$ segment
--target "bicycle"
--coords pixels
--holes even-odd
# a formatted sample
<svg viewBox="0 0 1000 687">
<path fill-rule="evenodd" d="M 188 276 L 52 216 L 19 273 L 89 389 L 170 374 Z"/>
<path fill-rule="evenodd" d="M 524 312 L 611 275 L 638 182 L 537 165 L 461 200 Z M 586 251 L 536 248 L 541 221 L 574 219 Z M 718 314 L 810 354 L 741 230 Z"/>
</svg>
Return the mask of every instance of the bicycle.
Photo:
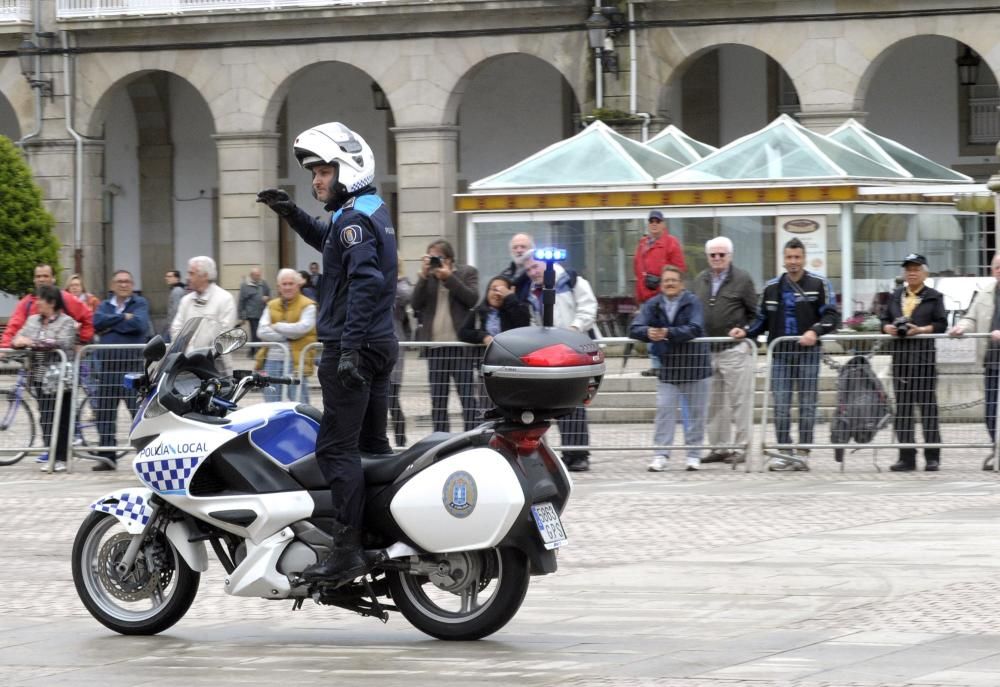
<svg viewBox="0 0 1000 687">
<path fill-rule="evenodd" d="M 30 363 L 30 354 L 8 354 L 21 357 L 23 361 L 13 388 L 0 390 L 0 436 L 2 441 L 8 437 L 13 437 L 13 441 L 18 447 L 23 446 L 33 447 L 38 433 L 34 412 L 27 402 L 27 396 L 31 394 L 28 387 Z M 29 449 L 17 450 L 13 453 L 7 453 L 0 450 L 0 466 L 14 465 L 33 451 Z"/>
<path fill-rule="evenodd" d="M 79 381 L 78 402 L 75 413 L 75 424 L 73 446 L 101 446 L 101 440 L 97 425 L 96 414 L 96 400 L 99 396 L 97 385 L 87 362 L 82 362 L 79 368 Z M 73 452 L 76 456 L 85 459 L 104 461 L 112 455 L 116 461 L 128 451 L 115 449 L 114 451 L 101 451 L 103 455 L 77 451 Z"/>
</svg>

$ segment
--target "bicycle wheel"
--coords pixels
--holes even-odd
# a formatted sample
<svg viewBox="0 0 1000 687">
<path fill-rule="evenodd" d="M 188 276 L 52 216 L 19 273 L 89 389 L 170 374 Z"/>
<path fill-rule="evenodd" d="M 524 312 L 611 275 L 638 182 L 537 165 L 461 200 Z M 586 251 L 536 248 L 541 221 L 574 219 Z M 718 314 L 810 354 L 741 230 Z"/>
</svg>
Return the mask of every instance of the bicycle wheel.
<svg viewBox="0 0 1000 687">
<path fill-rule="evenodd" d="M 74 433 L 74 446 L 101 446 L 101 441 L 96 420 L 96 410 L 94 406 L 93 399 L 87 392 L 81 389 L 79 401 L 75 416 L 76 421 Z M 101 454 L 113 455 L 115 460 L 125 454 L 124 450 L 116 451 L 101 451 Z M 85 453 L 79 457 L 86 458 L 90 457 Z"/>
<path fill-rule="evenodd" d="M 30 452 L 23 447 L 34 446 L 37 432 L 33 410 L 23 397 L 19 398 L 15 392 L 10 390 L 3 390 L 0 394 L 0 466 L 15 464 Z"/>
</svg>

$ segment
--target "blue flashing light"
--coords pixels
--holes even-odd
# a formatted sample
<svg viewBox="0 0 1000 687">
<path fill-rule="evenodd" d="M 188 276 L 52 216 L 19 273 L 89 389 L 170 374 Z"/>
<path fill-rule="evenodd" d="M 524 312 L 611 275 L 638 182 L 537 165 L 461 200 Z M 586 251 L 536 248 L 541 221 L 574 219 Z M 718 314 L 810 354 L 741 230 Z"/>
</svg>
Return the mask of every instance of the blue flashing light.
<svg viewBox="0 0 1000 687">
<path fill-rule="evenodd" d="M 566 249 L 548 247 L 535 249 L 534 256 L 536 260 L 549 262 L 564 261 L 567 257 L 567 253 Z"/>
</svg>

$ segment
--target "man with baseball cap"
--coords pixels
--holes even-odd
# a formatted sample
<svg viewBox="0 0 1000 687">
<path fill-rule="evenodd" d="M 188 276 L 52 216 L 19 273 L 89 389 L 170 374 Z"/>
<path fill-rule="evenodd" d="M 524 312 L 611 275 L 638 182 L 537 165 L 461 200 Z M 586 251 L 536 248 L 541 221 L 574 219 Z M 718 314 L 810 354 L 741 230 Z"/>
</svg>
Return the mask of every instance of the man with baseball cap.
<svg viewBox="0 0 1000 687">
<path fill-rule="evenodd" d="M 901 261 L 904 283 L 893 292 L 882 319 L 882 332 L 896 338 L 891 343 L 891 367 L 896 404 L 894 427 L 898 443 L 915 444 L 915 408 L 919 405 L 925 445 L 941 443 L 936 390 L 937 382 L 936 351 L 934 340 L 912 338 L 920 334 L 943 333 L 948 325 L 942 293 L 924 284 L 929 272 L 926 259 L 922 254 L 910 253 Z M 899 448 L 899 459 L 889 470 L 900 472 L 916 470 L 916 447 Z M 925 471 L 938 471 L 940 462 L 940 447 L 924 448 Z"/>
<path fill-rule="evenodd" d="M 659 293 L 659 280 L 662 269 L 665 265 L 673 265 L 685 273 L 686 267 L 683 251 L 677 238 L 670 235 L 662 213 L 658 210 L 651 210 L 648 215 L 647 234 L 641 238 L 636 248 L 634 259 L 634 269 L 636 280 L 636 298 L 638 306 Z"/>
<path fill-rule="evenodd" d="M 645 302 L 660 293 L 660 276 L 664 266 L 671 265 L 679 269 L 682 274 L 687 271 L 683 251 L 677 238 L 670 235 L 661 211 L 654 209 L 649 212 L 647 223 L 647 234 L 640 239 L 635 251 L 634 260 L 634 272 L 636 280 L 636 305 L 640 306 Z M 644 371 L 642 375 L 655 376 L 659 362 L 658 358 L 651 357 L 653 369 Z"/>
</svg>

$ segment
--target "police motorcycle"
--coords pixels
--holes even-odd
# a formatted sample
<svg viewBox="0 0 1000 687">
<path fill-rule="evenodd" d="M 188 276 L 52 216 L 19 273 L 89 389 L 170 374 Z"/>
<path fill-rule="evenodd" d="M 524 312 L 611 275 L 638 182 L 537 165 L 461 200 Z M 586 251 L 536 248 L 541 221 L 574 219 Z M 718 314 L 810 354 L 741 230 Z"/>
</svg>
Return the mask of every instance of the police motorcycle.
<svg viewBox="0 0 1000 687">
<path fill-rule="evenodd" d="M 488 393 L 496 405 L 479 427 L 461 434 L 433 433 L 399 454 L 361 457 L 366 481 L 365 553 L 373 567 L 365 576 L 335 589 L 300 579 L 302 570 L 325 557 L 335 544 L 326 523 L 335 515 L 330 489 L 314 453 L 321 412 L 310 406 L 283 401 L 239 407 L 239 401 L 251 390 L 293 381 L 237 369 L 231 376 L 220 373 L 220 358 L 246 343 L 241 329 L 217 336 L 211 349 L 190 349 L 201 320 L 191 320 L 168 349 L 158 336 L 145 347 L 146 372 L 130 378 L 142 400 L 129 435 L 136 452 L 133 468 L 142 486 L 116 490 L 94 501 L 75 538 L 72 554 L 73 581 L 84 606 L 103 625 L 125 635 L 156 634 L 183 618 L 196 596 L 201 573 L 209 568 L 208 546 L 225 570 L 224 588 L 228 595 L 292 601 L 294 611 L 307 599 L 387 621 L 389 611 L 398 611 L 416 628 L 439 639 L 472 640 L 497 632 L 518 612 L 531 577 L 556 572 L 556 550 L 568 540 L 560 520 L 572 488 L 571 476 L 543 439 L 552 419 L 593 398 L 605 369 L 603 351 L 584 333 L 530 326 L 498 334 L 485 352 L 482 367 Z"/>
</svg>

